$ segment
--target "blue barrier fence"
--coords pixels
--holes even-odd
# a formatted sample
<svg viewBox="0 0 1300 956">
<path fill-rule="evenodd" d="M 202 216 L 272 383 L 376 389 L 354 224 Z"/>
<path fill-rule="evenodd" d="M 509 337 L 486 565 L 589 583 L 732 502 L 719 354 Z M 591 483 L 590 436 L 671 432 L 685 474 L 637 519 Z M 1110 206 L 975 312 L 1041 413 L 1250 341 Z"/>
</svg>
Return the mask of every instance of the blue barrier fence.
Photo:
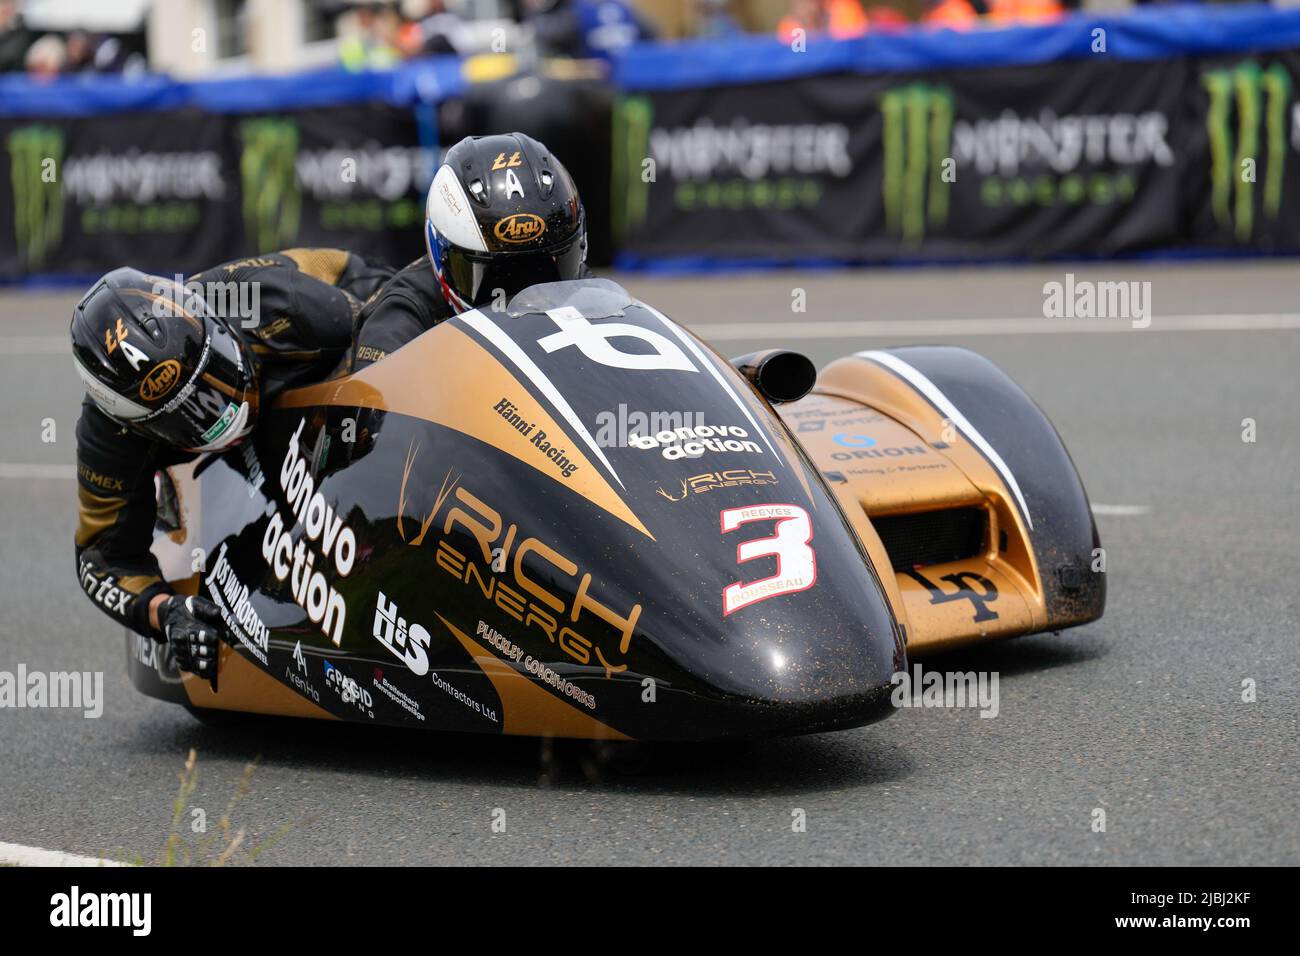
<svg viewBox="0 0 1300 956">
<path fill-rule="evenodd" d="M 652 44 L 632 48 L 615 63 L 614 81 L 623 90 L 661 90 L 758 83 L 835 72 L 878 74 L 1005 66 L 1024 66 L 1083 58 L 1135 61 L 1300 48 L 1300 9 L 1278 9 L 1263 3 L 1232 7 L 1164 6 L 1137 8 L 1121 15 L 1074 14 L 1048 25 L 960 31 L 921 28 L 870 34 L 846 41 L 809 37 L 806 50 L 796 53 L 787 44 L 770 37 L 749 36 L 731 40 Z M 1098 30 L 1104 31 L 1105 53 L 1094 52 Z"/>
<path fill-rule="evenodd" d="M 1108 17 L 1077 13 L 1050 25 L 959 31 L 919 28 L 877 33 L 843 41 L 811 37 L 804 52 L 795 53 L 779 40 L 764 36 L 643 44 L 631 48 L 613 62 L 613 81 L 620 90 L 682 89 L 771 81 L 831 72 L 889 73 L 997 66 L 1020 66 L 1100 56 L 1116 60 L 1141 60 L 1300 48 L 1300 8 L 1277 9 L 1264 3 L 1220 8 L 1196 5 L 1147 7 Z M 291 74 L 182 81 L 155 75 L 134 78 L 106 75 L 80 75 L 36 83 L 20 74 L 0 75 L 0 117 L 68 116 L 189 107 L 212 112 L 247 112 L 284 110 L 371 101 L 401 106 L 435 102 L 462 93 L 467 85 L 456 57 L 439 57 L 402 64 L 391 71 L 352 73 L 333 67 Z M 1105 53 L 1093 52 L 1097 29 L 1105 31 Z"/>
<path fill-rule="evenodd" d="M 838 41 L 810 36 L 801 52 L 770 36 L 637 47 L 616 61 L 614 79 L 622 97 L 615 125 L 617 263 L 624 268 L 678 271 L 863 263 L 913 264 L 1132 256 L 1294 255 L 1300 248 L 1300 11 L 1260 5 L 1148 7 L 1113 16 L 1076 14 L 1049 25 L 963 31 L 919 28 Z M 647 185 L 639 156 L 652 159 L 656 176 Z"/>
<path fill-rule="evenodd" d="M 619 97 L 614 117 L 612 210 L 620 265 L 636 268 L 731 268 L 803 263 L 972 261 L 1023 257 L 1290 253 L 1300 243 L 1300 100 L 1300 10 L 1261 6 L 1151 6 L 1112 16 L 1074 14 L 1050 25 L 958 31 L 917 27 L 838 41 L 812 36 L 801 53 L 769 36 L 635 46 L 613 61 L 610 81 Z M 39 84 L 17 74 L 0 79 L 0 282 L 47 282 L 57 276 L 93 274 L 116 249 L 155 250 L 188 265 L 218 251 L 240 254 L 268 233 L 288 239 L 294 224 L 273 219 L 267 188 L 302 200 L 303 216 L 293 244 L 350 244 L 386 257 L 404 254 L 424 187 L 412 173 L 409 194 L 395 199 L 378 187 L 396 159 L 375 154 L 374 146 L 436 148 L 435 104 L 474 93 L 459 59 L 440 57 L 405 63 L 390 71 L 353 73 L 334 67 L 293 74 L 180 81 L 165 77 L 73 76 Z M 1177 163 L 1081 166 L 1051 180 L 1032 171 L 979 179 L 972 159 L 951 191 L 910 177 L 918 158 L 898 133 L 916 114 L 897 114 L 889 127 L 881 105 L 899 85 L 917 83 L 938 94 L 969 146 L 983 127 L 1009 116 L 1027 130 L 1040 117 L 1164 115 Z M 758 177 L 723 167 L 676 176 L 668 169 L 651 191 L 616 177 L 662 144 L 688 141 L 698 126 L 730 134 L 763 125 L 796 138 L 814 124 L 845 129 L 853 174 Z M 156 169 L 168 175 L 189 155 L 213 157 L 225 186 L 144 204 L 119 176 L 136 151 L 157 151 Z M 343 148 L 371 157 L 376 183 L 339 197 L 319 181 L 292 184 L 293 170 L 317 170 Z M 1132 208 L 1058 204 L 1056 211 L 1005 205 L 1020 196 L 1079 196 L 1083 187 L 1119 191 Z M 20 196 L 19 178 L 36 175 L 40 136 L 54 136 L 70 184 L 27 184 Z M 1235 183 L 1231 162 L 1241 141 L 1261 141 L 1257 187 Z M 256 149 L 249 145 L 252 114 L 283 116 L 284 130 L 259 129 Z M 170 131 L 157 144 L 147 132 L 152 112 L 168 112 Z M 832 242 L 807 242 L 831 235 L 848 209 L 867 210 Z M 951 129 L 930 126 L 905 135 L 948 136 L 947 149 L 961 153 Z M 273 155 L 280 179 L 269 185 L 253 166 Z M 1087 211 L 1088 228 L 1062 231 L 1064 218 Z M 1234 87 L 1223 75 L 1248 59 L 1253 64 Z M 1033 212 L 1038 224 L 1002 243 Z M 791 237 L 763 245 L 744 241 L 763 235 Z M 1164 219 L 1153 211 L 1171 204 L 1186 205 Z M 201 238 L 214 229 L 227 230 L 220 244 Z M 951 208 L 947 222 L 916 228 Z M 1031 83 L 1001 83 L 1037 70 Z M 1247 130 L 1253 116 L 1266 115 L 1266 126 Z M 1290 143 L 1281 143 L 1280 122 L 1289 125 Z M 801 208 L 773 208 L 788 196 Z"/>
<path fill-rule="evenodd" d="M 466 85 L 458 58 L 439 57 L 405 63 L 390 71 L 351 72 L 335 67 L 275 76 L 245 76 L 184 82 L 159 75 L 130 78 L 113 75 L 86 74 L 56 78 L 49 82 L 35 82 L 21 75 L 0 75 L 0 117 L 69 117 L 102 115 L 107 113 L 191 108 L 213 113 L 238 113 L 292 110 L 362 102 L 378 102 L 399 107 L 436 102 L 461 94 Z"/>
</svg>

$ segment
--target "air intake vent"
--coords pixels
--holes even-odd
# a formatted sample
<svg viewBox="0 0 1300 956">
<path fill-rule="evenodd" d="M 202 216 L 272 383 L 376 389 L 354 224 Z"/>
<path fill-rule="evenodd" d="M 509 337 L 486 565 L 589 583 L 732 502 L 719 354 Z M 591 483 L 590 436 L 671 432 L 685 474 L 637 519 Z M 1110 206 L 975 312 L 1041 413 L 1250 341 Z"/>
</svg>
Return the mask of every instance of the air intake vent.
<svg viewBox="0 0 1300 956">
<path fill-rule="evenodd" d="M 976 506 L 900 515 L 882 516 L 871 519 L 890 557 L 893 570 L 901 570 L 951 562 L 975 556 L 985 550 L 987 517 L 985 510 Z"/>
</svg>

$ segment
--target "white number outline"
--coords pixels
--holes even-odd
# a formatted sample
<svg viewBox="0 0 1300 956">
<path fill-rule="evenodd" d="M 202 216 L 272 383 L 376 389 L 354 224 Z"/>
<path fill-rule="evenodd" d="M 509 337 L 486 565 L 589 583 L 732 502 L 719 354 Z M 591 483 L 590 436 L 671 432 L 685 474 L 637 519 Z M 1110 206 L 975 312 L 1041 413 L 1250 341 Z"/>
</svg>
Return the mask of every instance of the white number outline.
<svg viewBox="0 0 1300 956">
<path fill-rule="evenodd" d="M 737 546 L 737 565 L 762 557 L 775 556 L 777 560 L 776 574 L 753 582 L 736 581 L 724 588 L 722 594 L 724 617 L 769 598 L 805 591 L 814 586 L 818 577 L 815 549 L 811 547 L 814 531 L 809 512 L 800 506 L 788 503 L 760 504 L 723 509 L 720 513 L 720 533 L 727 534 L 749 523 L 760 521 L 776 521 L 773 535 L 740 542 Z M 787 561 L 807 561 L 809 572 L 798 576 L 807 579 L 807 583 L 755 595 L 733 603 L 735 596 L 755 587 L 788 576 L 783 573 Z M 794 513 L 785 515 L 755 514 L 746 516 L 746 512 L 763 511 L 784 507 Z M 799 523 L 803 526 L 786 532 L 792 522 Z M 764 545 L 771 545 L 766 549 L 760 549 Z M 730 515 L 733 521 L 728 528 Z"/>
</svg>

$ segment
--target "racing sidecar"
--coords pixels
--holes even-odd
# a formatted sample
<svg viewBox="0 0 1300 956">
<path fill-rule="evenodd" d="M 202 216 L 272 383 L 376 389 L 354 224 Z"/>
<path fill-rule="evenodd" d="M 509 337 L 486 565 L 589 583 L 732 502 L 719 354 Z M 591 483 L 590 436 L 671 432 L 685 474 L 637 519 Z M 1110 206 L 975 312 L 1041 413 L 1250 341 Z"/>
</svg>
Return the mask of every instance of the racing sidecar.
<svg viewBox="0 0 1300 956">
<path fill-rule="evenodd" d="M 159 475 L 160 517 L 154 549 L 169 581 L 218 603 L 228 628 L 216 686 L 174 671 L 150 641 L 128 637 L 130 676 L 142 692 L 198 710 L 235 710 L 474 732 L 618 739 L 712 739 L 804 733 L 861 725 L 890 714 L 891 675 L 906 668 L 906 656 L 964 643 L 1062 628 L 1096 619 L 1104 610 L 1104 575 L 1092 570 L 1098 538 L 1084 489 L 1059 438 L 1041 411 L 994 365 L 966 350 L 937 347 L 866 351 L 833 362 L 818 375 L 794 352 L 759 353 L 729 363 L 679 325 L 606 279 L 533 286 L 500 311 L 480 308 L 448 320 L 362 372 L 287 393 L 266 411 L 249 442 Z"/>
</svg>

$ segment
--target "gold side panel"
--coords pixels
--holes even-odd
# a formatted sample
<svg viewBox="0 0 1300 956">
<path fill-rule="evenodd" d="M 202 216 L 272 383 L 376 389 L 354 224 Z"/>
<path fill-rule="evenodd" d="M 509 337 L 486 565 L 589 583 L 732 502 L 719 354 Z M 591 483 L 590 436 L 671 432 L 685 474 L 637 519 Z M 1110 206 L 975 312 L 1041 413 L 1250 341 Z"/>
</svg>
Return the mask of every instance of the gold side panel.
<svg viewBox="0 0 1300 956">
<path fill-rule="evenodd" d="M 942 444 L 942 455 L 964 475 L 992 508 L 995 531 L 1007 531 L 1007 551 L 1000 556 L 1038 592 L 1039 571 L 1032 550 L 1028 545 L 1030 533 L 1009 491 L 997 471 L 974 446 L 910 385 L 876 363 L 850 356 L 833 362 L 819 374 L 817 392 L 854 401 L 904 425 L 930 445 Z"/>
<path fill-rule="evenodd" d="M 886 585 L 885 592 L 898 618 L 907 628 L 909 655 L 918 656 L 972 642 L 1033 632 L 1046 627 L 1046 612 L 1028 530 L 1000 476 L 973 445 L 905 382 L 874 363 L 847 357 L 822 370 L 816 391 L 801 401 L 777 408 L 837 495 Z M 980 507 L 988 514 L 988 539 L 985 553 L 960 561 L 897 573 L 869 518 L 942 509 Z M 990 589 L 997 595 L 990 600 L 983 598 Z"/>
<path fill-rule="evenodd" d="M 939 592 L 904 572 L 897 575 L 897 583 L 908 611 L 908 620 L 915 624 L 909 631 L 907 650 L 911 658 L 991 639 L 1014 636 L 1040 630 L 1045 624 L 1045 614 L 1036 612 L 1036 596 L 1027 590 L 1018 575 L 1008 574 L 1005 564 L 978 558 L 929 566 L 915 571 Z M 990 584 L 997 595 L 988 600 Z"/>
<path fill-rule="evenodd" d="M 491 682 L 502 702 L 503 712 L 503 733 L 527 736 L 543 736 L 590 739 L 628 740 L 632 739 L 561 700 L 515 669 L 438 614 L 439 619 L 458 640 Z"/>
<path fill-rule="evenodd" d="M 654 538 L 601 473 L 600 468 L 580 451 L 581 443 L 572 437 L 489 352 L 456 326 L 444 325 L 434 334 L 423 335 L 383 360 L 350 376 L 288 392 L 277 404 L 282 407 L 335 405 L 373 408 L 400 413 L 439 424 L 494 446 L 577 493 L 649 537 Z M 564 447 L 566 457 L 578 466 L 567 479 L 534 440 L 542 433 Z M 515 406 L 513 413 L 533 427 L 525 434 L 494 409 L 503 399 Z"/>
<path fill-rule="evenodd" d="M 913 430 L 857 401 L 814 392 L 798 402 L 777 408 L 821 472 L 842 475 L 868 514 L 875 515 L 984 503 L 984 497 L 958 467 Z"/>
<path fill-rule="evenodd" d="M 219 690 L 215 694 L 207 681 L 187 673 L 182 674 L 183 686 L 192 706 L 200 708 L 332 720 L 337 719 L 331 714 L 276 680 L 223 643 L 220 652 L 218 675 Z"/>
</svg>

